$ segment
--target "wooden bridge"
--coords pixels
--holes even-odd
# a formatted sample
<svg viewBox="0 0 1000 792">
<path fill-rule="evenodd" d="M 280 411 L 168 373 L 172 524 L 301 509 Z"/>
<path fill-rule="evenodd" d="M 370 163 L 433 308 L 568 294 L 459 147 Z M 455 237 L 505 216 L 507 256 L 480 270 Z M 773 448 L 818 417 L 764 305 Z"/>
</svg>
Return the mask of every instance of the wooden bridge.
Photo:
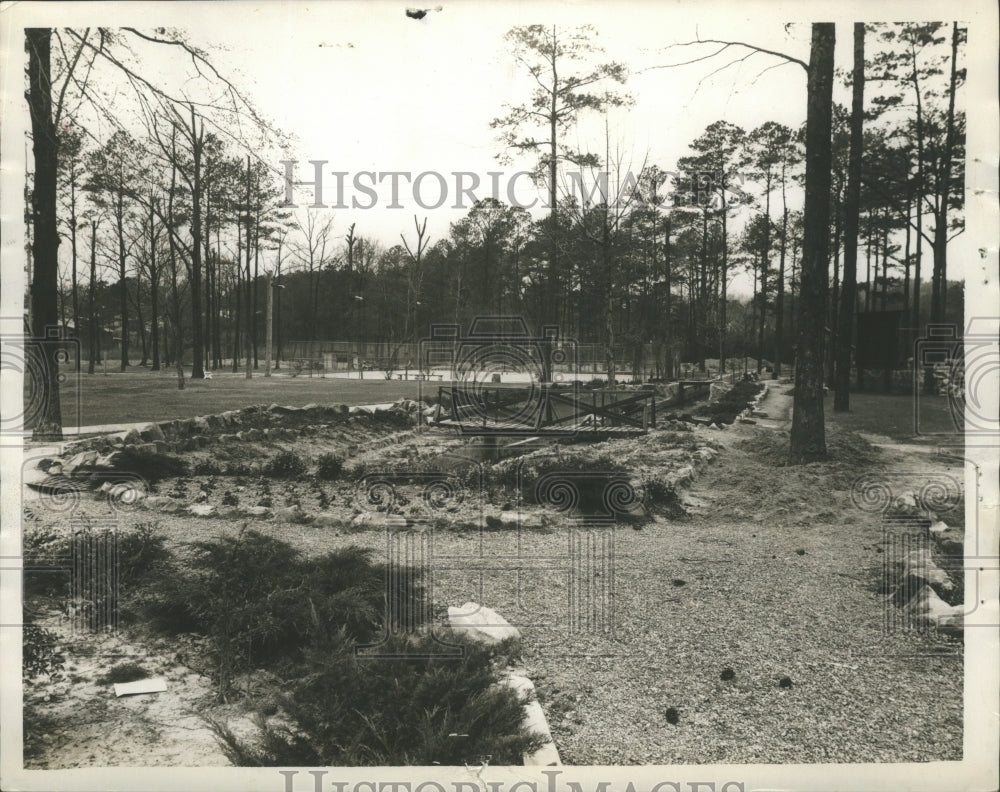
<svg viewBox="0 0 1000 792">
<path fill-rule="evenodd" d="M 443 385 L 438 388 L 438 405 L 431 423 L 437 426 L 457 428 L 460 433 L 478 436 L 529 436 L 533 435 L 591 437 L 630 436 L 644 433 L 656 424 L 656 394 L 654 390 L 596 389 L 569 388 L 550 384 L 514 385 L 465 383 L 460 385 Z"/>
</svg>

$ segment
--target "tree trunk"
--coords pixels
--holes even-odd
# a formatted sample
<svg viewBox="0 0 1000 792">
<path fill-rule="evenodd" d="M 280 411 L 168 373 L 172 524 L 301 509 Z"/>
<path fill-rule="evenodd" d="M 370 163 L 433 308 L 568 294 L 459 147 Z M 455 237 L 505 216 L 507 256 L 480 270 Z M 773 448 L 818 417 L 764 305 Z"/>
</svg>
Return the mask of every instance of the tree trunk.
<svg viewBox="0 0 1000 792">
<path fill-rule="evenodd" d="M 52 344 L 43 343 L 52 332 L 58 332 L 58 236 L 56 206 L 58 158 L 58 143 L 52 116 L 50 57 L 51 30 L 47 28 L 25 28 L 25 39 L 29 56 L 28 73 L 28 100 L 31 120 L 34 166 L 34 183 L 32 193 L 32 245 L 33 267 L 31 285 L 31 333 L 41 343 L 33 345 L 37 352 L 42 381 L 31 384 L 41 399 L 33 432 L 33 439 L 62 440 L 62 430 L 58 367 Z M 34 410 L 36 405 L 24 405 Z"/>
<path fill-rule="evenodd" d="M 937 181 L 939 196 L 937 208 L 933 246 L 934 254 L 934 276 L 936 299 L 932 301 L 932 321 L 938 323 L 943 321 L 946 313 L 947 289 L 947 280 L 948 205 L 951 192 L 952 162 L 955 141 L 954 124 L 957 78 L 957 55 L 959 31 L 957 22 L 953 22 L 949 92 L 949 100 L 946 124 L 945 150 L 942 157 L 941 170 Z"/>
<path fill-rule="evenodd" d="M 260 213 L 258 209 L 254 231 L 254 267 L 253 290 L 253 297 L 254 309 L 252 331 L 252 341 L 254 360 L 254 370 L 259 367 L 258 354 L 257 320 L 258 290 L 259 264 L 259 257 Z"/>
<path fill-rule="evenodd" d="M 835 382 L 834 411 L 849 411 L 850 369 L 856 296 L 857 251 L 863 146 L 864 55 L 865 33 L 865 23 L 854 23 L 854 56 L 852 82 L 852 107 L 847 191 L 845 203 L 844 258 L 839 310 L 839 327 Z"/>
<path fill-rule="evenodd" d="M 221 312 L 222 288 L 221 265 L 222 259 L 220 253 L 220 233 L 221 219 L 216 228 L 216 247 L 214 261 L 214 268 L 215 272 L 213 280 L 214 292 L 214 309 L 212 317 L 213 335 L 213 369 L 218 369 L 222 367 Z"/>
<path fill-rule="evenodd" d="M 119 181 L 116 199 L 116 229 L 118 244 L 118 254 L 121 326 L 121 341 L 120 348 L 121 352 L 120 369 L 123 373 L 129 365 L 128 353 L 129 343 L 128 333 L 127 286 L 127 257 L 124 238 L 124 176 L 121 164 L 119 164 Z"/>
<path fill-rule="evenodd" d="M 670 239 L 671 233 L 671 217 L 669 212 L 666 217 L 665 226 L 664 260 L 665 272 L 665 315 L 663 321 L 665 348 L 666 346 L 664 366 L 666 373 L 666 379 L 672 379 L 673 371 L 673 361 L 672 346 L 673 342 L 671 321 L 672 313 L 672 255 Z"/>
<path fill-rule="evenodd" d="M 831 159 L 832 93 L 834 63 L 835 27 L 834 23 L 813 23 L 810 61 L 808 69 L 806 147 L 806 189 L 804 215 L 803 257 L 801 269 L 794 398 L 789 459 L 794 463 L 826 458 L 823 367 L 825 344 L 825 322 L 828 285 L 827 252 L 829 241 L 829 212 Z"/>
<path fill-rule="evenodd" d="M 779 255 L 779 266 L 777 290 L 775 308 L 775 345 L 774 362 L 772 378 L 777 380 L 780 376 L 783 356 L 784 334 L 784 301 L 785 279 L 785 266 L 787 242 L 788 211 L 786 197 L 786 183 L 785 162 L 782 166 L 782 222 L 781 241 Z"/>
<path fill-rule="evenodd" d="M 721 269 L 720 275 L 721 287 L 719 329 L 719 352 L 720 356 L 719 371 L 719 376 L 725 373 L 725 337 L 727 330 L 728 246 L 728 233 L 727 224 L 728 206 L 726 197 L 725 184 L 726 173 L 723 168 L 722 177 L 722 219 L 721 223 L 722 239 L 722 246 Z"/>
<path fill-rule="evenodd" d="M 149 264 L 150 280 L 151 322 L 151 340 L 152 352 L 151 371 L 159 371 L 161 367 L 159 325 L 159 307 L 158 286 L 159 274 L 156 259 L 156 247 L 158 235 L 155 231 L 155 220 L 154 203 L 155 199 L 150 196 L 150 260 Z"/>
<path fill-rule="evenodd" d="M 183 329 L 181 321 L 181 311 L 177 277 L 177 260 L 176 243 L 172 231 L 175 227 L 173 204 L 176 185 L 177 167 L 175 158 L 172 164 L 171 184 L 168 199 L 167 215 L 169 227 L 168 234 L 173 305 L 173 313 L 172 322 L 174 323 L 175 339 L 174 359 L 178 382 L 178 389 L 182 390 L 186 387 L 183 366 Z"/>
<path fill-rule="evenodd" d="M 204 191 L 205 195 L 204 222 L 202 231 L 203 241 L 203 259 L 205 271 L 205 282 L 204 287 L 205 299 L 204 358 L 207 366 L 214 370 L 215 366 L 212 352 L 213 332 L 213 317 L 217 310 L 214 300 L 214 283 L 218 276 L 216 266 L 211 257 L 212 197 L 211 180 L 208 175 L 210 171 L 206 174 Z"/>
<path fill-rule="evenodd" d="M 254 286 L 252 282 L 250 266 L 251 250 L 250 204 L 251 194 L 250 176 L 251 170 L 250 154 L 247 159 L 246 210 L 246 233 L 245 240 L 246 262 L 246 298 L 247 316 L 245 324 L 247 331 L 245 336 L 246 356 L 245 377 L 248 379 L 252 378 L 253 351 L 255 328 L 255 302 L 251 302 L 255 295 Z M 316 320 L 315 306 L 314 302 L 313 324 Z"/>
<path fill-rule="evenodd" d="M 79 311 L 77 265 L 77 227 L 76 204 L 76 174 L 74 161 L 70 181 L 70 193 L 71 267 L 72 289 L 73 323 L 73 334 L 76 342 L 74 354 L 75 360 L 75 370 L 78 374 L 81 369 L 81 352 L 82 348 L 79 329 Z"/>
<path fill-rule="evenodd" d="M 831 333 L 826 352 L 827 374 L 827 381 L 830 388 L 834 388 L 835 370 L 835 352 L 837 345 L 839 317 L 838 311 L 840 287 L 840 253 L 842 226 L 842 215 L 840 203 L 840 190 L 838 186 L 836 201 L 832 209 L 834 215 L 833 286 L 830 296 L 828 314 Z"/>
<path fill-rule="evenodd" d="M 191 134 L 193 162 L 191 232 L 192 236 L 191 256 L 192 260 L 191 285 L 192 319 L 192 379 L 204 379 L 202 303 L 201 285 L 202 275 L 202 226 L 201 207 L 202 177 L 201 171 L 204 140 L 204 129 L 197 126 L 193 105 L 191 111 Z"/>
<path fill-rule="evenodd" d="M 558 238 L 559 234 L 557 208 L 557 157 L 558 153 L 557 122 L 557 101 L 559 84 L 557 66 L 557 41 L 556 26 L 553 24 L 551 65 L 552 69 L 552 83 L 551 104 L 549 117 L 550 127 L 549 195 L 551 236 L 550 243 L 550 256 L 548 273 L 542 277 L 542 305 L 548 308 L 548 300 L 554 291 L 552 286 L 557 274 L 558 250 Z M 542 356 L 541 377 L 543 384 L 551 381 L 551 366 L 552 348 L 547 336 L 542 343 Z"/>
<path fill-rule="evenodd" d="M 135 303 L 140 339 L 141 356 L 140 367 L 146 366 L 148 362 L 148 343 L 141 303 L 141 281 L 137 270 L 136 285 L 136 294 Z"/>
<path fill-rule="evenodd" d="M 888 211 L 885 218 L 886 224 L 883 229 L 882 246 L 882 287 L 880 303 L 882 312 L 887 311 L 888 293 L 888 267 L 889 253 L 888 255 L 889 242 Z"/>
<path fill-rule="evenodd" d="M 765 211 L 764 216 L 765 224 L 761 263 L 761 312 L 759 325 L 758 348 L 757 375 L 761 375 L 763 367 L 764 343 L 767 310 L 767 278 L 769 266 L 769 259 L 771 244 L 770 209 L 771 172 L 768 167 L 765 188 Z"/>
<path fill-rule="evenodd" d="M 916 105 L 917 162 L 916 233 L 917 238 L 916 253 L 916 262 L 914 276 L 913 326 L 917 329 L 918 337 L 920 333 L 920 286 L 922 255 L 922 237 L 923 198 L 926 187 L 924 176 L 924 143 L 923 112 L 915 50 L 911 43 L 911 52 L 912 64 L 911 81 L 914 89 Z"/>
<path fill-rule="evenodd" d="M 89 325 L 88 330 L 89 340 L 88 363 L 88 374 L 94 374 L 97 351 L 97 328 L 95 306 L 96 274 L 96 241 L 97 221 L 91 221 L 91 247 L 89 287 Z"/>
</svg>

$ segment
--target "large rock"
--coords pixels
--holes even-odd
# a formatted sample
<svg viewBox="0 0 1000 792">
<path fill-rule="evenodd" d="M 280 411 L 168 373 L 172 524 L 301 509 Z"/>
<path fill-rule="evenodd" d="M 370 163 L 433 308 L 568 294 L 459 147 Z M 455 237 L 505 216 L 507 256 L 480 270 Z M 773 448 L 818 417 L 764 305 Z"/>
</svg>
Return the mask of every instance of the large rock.
<svg viewBox="0 0 1000 792">
<path fill-rule="evenodd" d="M 166 437 L 173 439 L 177 437 L 178 432 L 177 421 L 166 421 L 160 423 L 159 427 Z"/>
<path fill-rule="evenodd" d="M 158 424 L 152 423 L 140 432 L 140 437 L 147 442 L 164 441 L 166 438 L 165 434 Z"/>
<path fill-rule="evenodd" d="M 688 485 L 694 480 L 694 469 L 690 466 L 685 466 L 676 471 L 670 478 L 671 482 L 675 487 Z"/>
<path fill-rule="evenodd" d="M 528 511 L 513 509 L 485 515 L 485 522 L 487 527 L 492 529 L 509 528 L 521 528 L 530 529 L 543 527 L 543 515 L 537 511 Z"/>
<path fill-rule="evenodd" d="M 904 561 L 905 574 L 931 586 L 936 590 L 948 592 L 954 590 L 954 584 L 945 572 L 933 560 L 928 552 L 924 550 L 913 550 L 906 557 Z"/>
<path fill-rule="evenodd" d="M 312 517 L 299 507 L 293 506 L 291 507 L 282 507 L 275 510 L 274 513 L 279 521 L 300 523 L 312 521 Z"/>
<path fill-rule="evenodd" d="M 180 505 L 176 499 L 161 495 L 154 495 L 143 498 L 143 505 L 148 509 L 165 513 L 174 513 L 179 509 Z"/>
<path fill-rule="evenodd" d="M 964 556 L 964 533 L 962 529 L 958 528 L 949 528 L 945 531 L 934 533 L 933 536 L 942 556 L 953 557 L 960 558 Z"/>
<path fill-rule="evenodd" d="M 454 630 L 461 632 L 478 641 L 490 644 L 498 643 L 509 638 L 520 639 L 519 631 L 493 610 L 489 608 L 470 601 L 459 608 L 451 606 L 448 609 L 449 622 Z"/>
<path fill-rule="evenodd" d="M 156 456 L 160 453 L 156 443 L 149 442 L 151 443 L 138 443 L 127 447 L 138 456 L 147 458 Z"/>
<path fill-rule="evenodd" d="M 949 605 L 942 600 L 929 585 L 925 585 L 913 596 L 904 609 L 916 622 L 937 628 L 943 632 L 951 634 L 960 634 L 964 627 L 964 605 L 960 604 L 953 606 Z"/>
<path fill-rule="evenodd" d="M 408 526 L 408 522 L 406 518 L 400 515 L 390 515 L 380 512 L 367 511 L 357 514 L 351 521 L 351 526 L 356 529 L 369 529 L 376 528 L 383 529 L 387 528 L 404 529 Z"/>
<path fill-rule="evenodd" d="M 339 528 L 343 527 L 343 521 L 336 513 L 330 512 L 318 512 L 313 517 L 312 525 L 316 527 L 329 528 Z"/>
<path fill-rule="evenodd" d="M 121 452 L 116 450 L 110 452 L 106 455 L 100 456 L 95 460 L 94 467 L 101 470 L 116 470 L 120 468 Z"/>
<path fill-rule="evenodd" d="M 213 505 L 205 503 L 196 503 L 188 506 L 187 510 L 192 516 L 203 517 L 208 517 L 216 515 L 216 509 Z"/>
<path fill-rule="evenodd" d="M 716 457 L 716 453 L 712 448 L 704 447 L 699 449 L 695 453 L 697 457 L 705 463 L 710 462 Z"/>
<path fill-rule="evenodd" d="M 99 489 L 100 494 L 108 500 L 126 506 L 134 506 L 147 498 L 148 494 L 145 483 L 140 480 L 128 482 L 104 482 Z"/>
<path fill-rule="evenodd" d="M 123 439 L 123 445 L 132 445 L 143 441 L 138 431 L 134 429 L 130 429 L 125 435 Z"/>
<path fill-rule="evenodd" d="M 197 417 L 190 419 L 191 425 L 191 432 L 193 433 L 204 434 L 209 432 L 211 428 L 207 418 L 203 417 Z"/>
<path fill-rule="evenodd" d="M 63 473 L 67 475 L 71 475 L 81 469 L 88 469 L 93 467 L 98 459 L 98 453 L 95 451 L 83 451 L 74 455 L 70 460 L 63 464 Z"/>
</svg>

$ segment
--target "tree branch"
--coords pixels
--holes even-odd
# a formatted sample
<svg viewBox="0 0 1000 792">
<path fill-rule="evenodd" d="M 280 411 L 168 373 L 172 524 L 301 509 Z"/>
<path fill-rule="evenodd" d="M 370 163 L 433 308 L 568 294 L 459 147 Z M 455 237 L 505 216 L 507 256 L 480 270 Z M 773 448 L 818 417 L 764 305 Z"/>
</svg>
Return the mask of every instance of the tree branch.
<svg viewBox="0 0 1000 792">
<path fill-rule="evenodd" d="M 667 49 L 705 44 L 713 44 L 724 45 L 709 58 L 719 54 L 731 47 L 741 47 L 772 56 L 781 58 L 788 62 L 797 64 L 808 72 L 808 64 L 804 61 L 781 52 L 776 51 L 739 41 L 734 41 L 711 39 L 698 39 L 692 41 L 682 42 L 668 46 Z M 686 64 L 671 64 L 660 67 L 649 67 L 652 68 L 669 68 Z M 705 58 L 700 58 L 689 61 L 693 63 Z"/>
</svg>

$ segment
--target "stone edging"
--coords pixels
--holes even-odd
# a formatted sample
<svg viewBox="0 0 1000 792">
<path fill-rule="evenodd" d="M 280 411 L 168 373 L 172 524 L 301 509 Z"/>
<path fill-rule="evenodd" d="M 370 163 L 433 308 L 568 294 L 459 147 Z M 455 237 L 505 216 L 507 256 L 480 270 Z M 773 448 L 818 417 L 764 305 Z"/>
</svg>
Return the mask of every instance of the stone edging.
<svg viewBox="0 0 1000 792">
<path fill-rule="evenodd" d="M 526 725 L 529 730 L 545 738 L 545 744 L 537 751 L 523 755 L 524 766 L 558 766 L 562 764 L 543 710 L 535 695 L 534 686 L 523 669 L 508 668 L 500 683 L 511 688 L 522 698 L 529 699 L 523 704 Z M 448 607 L 449 622 L 452 628 L 483 644 L 494 644 L 510 638 L 520 639 L 519 631 L 491 608 L 467 601 L 461 608 Z"/>
</svg>

